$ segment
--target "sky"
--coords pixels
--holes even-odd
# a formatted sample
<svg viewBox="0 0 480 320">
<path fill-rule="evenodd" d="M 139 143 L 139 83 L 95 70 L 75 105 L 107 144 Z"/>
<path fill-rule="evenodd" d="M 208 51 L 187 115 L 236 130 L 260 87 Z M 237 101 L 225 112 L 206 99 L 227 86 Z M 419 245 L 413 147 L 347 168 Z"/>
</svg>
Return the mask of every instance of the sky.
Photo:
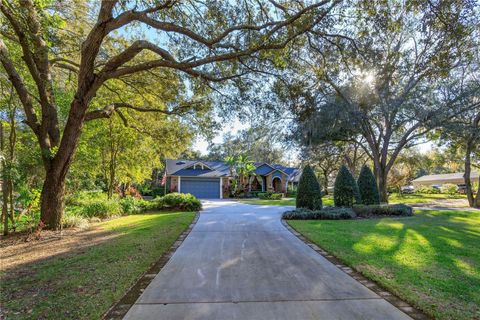
<svg viewBox="0 0 480 320">
<path fill-rule="evenodd" d="M 238 131 L 249 128 L 249 124 L 241 122 L 236 118 L 224 123 L 223 127 L 212 140 L 211 142 L 216 143 L 222 143 L 224 134 L 231 133 L 235 134 L 239 132 Z M 205 138 L 199 136 L 194 143 L 193 149 L 199 151 L 204 155 L 208 153 L 208 149 L 209 143 Z"/>
<path fill-rule="evenodd" d="M 223 136 L 227 133 L 236 133 L 241 130 L 249 128 L 249 124 L 240 122 L 238 119 L 233 119 L 226 123 L 222 129 L 216 135 L 211 142 L 216 143 L 221 143 L 223 140 Z M 193 149 L 200 152 L 201 154 L 206 155 L 208 152 L 209 141 L 202 137 L 198 137 L 193 145 Z M 435 146 L 435 144 L 429 141 L 425 141 L 427 142 L 417 145 L 416 148 L 422 153 L 426 153 L 432 150 Z M 295 152 L 289 152 L 290 156 L 286 160 L 291 161 L 295 161 L 299 159 L 295 159 L 299 154 Z"/>
</svg>

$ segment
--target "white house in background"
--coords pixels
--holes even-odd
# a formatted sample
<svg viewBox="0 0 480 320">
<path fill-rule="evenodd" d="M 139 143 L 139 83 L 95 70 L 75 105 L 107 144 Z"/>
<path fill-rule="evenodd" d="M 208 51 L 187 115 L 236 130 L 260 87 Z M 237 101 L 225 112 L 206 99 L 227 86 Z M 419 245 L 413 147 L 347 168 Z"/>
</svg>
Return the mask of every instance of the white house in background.
<svg viewBox="0 0 480 320">
<path fill-rule="evenodd" d="M 458 173 L 441 174 L 433 175 L 425 175 L 418 178 L 412 181 L 412 185 L 416 187 L 419 186 L 428 186 L 435 185 L 452 184 L 461 185 L 465 184 L 464 179 L 464 172 Z M 479 178 L 479 173 L 476 171 L 471 171 L 471 178 L 473 182 Z"/>
</svg>

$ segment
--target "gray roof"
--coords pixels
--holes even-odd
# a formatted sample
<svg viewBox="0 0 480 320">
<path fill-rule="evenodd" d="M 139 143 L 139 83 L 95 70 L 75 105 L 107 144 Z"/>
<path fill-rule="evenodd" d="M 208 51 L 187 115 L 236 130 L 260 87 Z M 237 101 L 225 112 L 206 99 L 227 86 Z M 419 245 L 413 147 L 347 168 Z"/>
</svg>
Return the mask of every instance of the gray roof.
<svg viewBox="0 0 480 320">
<path fill-rule="evenodd" d="M 166 171 L 167 175 L 204 177 L 208 178 L 225 177 L 230 176 L 230 167 L 225 162 L 219 161 L 186 160 L 166 160 Z M 288 175 L 288 182 L 297 182 L 301 173 L 301 170 L 297 168 L 291 168 L 276 164 L 267 164 L 274 169 L 282 171 Z M 197 163 L 201 163 L 212 169 L 210 170 L 194 170 L 186 169 Z M 253 163 L 257 168 L 265 163 Z"/>
<path fill-rule="evenodd" d="M 433 175 L 425 175 L 413 180 L 412 182 L 432 182 L 444 180 L 454 180 L 463 179 L 464 173 L 460 172 L 458 173 L 439 174 Z M 479 176 L 478 172 L 472 170 L 471 174 L 471 178 L 474 179 L 478 178 Z"/>
</svg>

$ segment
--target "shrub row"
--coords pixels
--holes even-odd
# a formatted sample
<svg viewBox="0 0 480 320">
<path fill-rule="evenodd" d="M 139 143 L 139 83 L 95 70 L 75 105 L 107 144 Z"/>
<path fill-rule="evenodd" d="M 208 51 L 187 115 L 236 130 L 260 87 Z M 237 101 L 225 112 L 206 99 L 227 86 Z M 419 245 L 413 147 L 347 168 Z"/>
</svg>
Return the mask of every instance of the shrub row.
<svg viewBox="0 0 480 320">
<path fill-rule="evenodd" d="M 420 186 L 416 188 L 415 189 L 415 193 L 426 194 L 440 194 L 441 192 L 441 190 L 440 189 L 429 186 Z"/>
<path fill-rule="evenodd" d="M 362 205 L 354 205 L 353 210 L 357 216 L 362 217 L 387 216 L 413 216 L 413 208 L 407 205 L 403 204 L 395 204 L 393 205 L 368 205 L 370 206 Z"/>
<path fill-rule="evenodd" d="M 283 213 L 282 218 L 286 220 L 329 220 L 350 219 L 358 217 L 367 218 L 371 218 L 385 216 L 413 216 L 413 209 L 407 205 L 401 204 L 396 204 L 394 205 L 356 205 L 352 208 L 344 207 L 325 207 L 321 210 L 312 210 L 301 208 Z"/>
<path fill-rule="evenodd" d="M 334 188 L 334 202 L 336 207 L 351 207 L 354 205 L 362 204 L 367 205 L 376 205 L 380 203 L 379 198 L 379 193 L 377 183 L 374 175 L 368 166 L 364 165 L 362 168 L 357 181 L 356 182 L 351 172 L 346 166 L 342 166 L 339 171 L 336 178 Z"/>
<path fill-rule="evenodd" d="M 303 208 L 285 212 L 283 213 L 282 218 L 286 220 L 328 220 L 351 219 L 356 217 L 354 211 L 350 208 L 344 208 L 326 207 L 321 210 L 311 210 Z"/>
<path fill-rule="evenodd" d="M 281 193 L 267 192 L 260 192 L 262 193 L 258 193 L 258 197 L 261 199 L 275 200 L 279 200 L 282 199 L 282 195 Z"/>
<path fill-rule="evenodd" d="M 83 194 L 74 199 L 69 199 L 64 221 L 65 227 L 69 227 L 80 223 L 81 218 L 94 218 L 105 219 L 122 215 L 139 213 L 151 210 L 170 210 L 197 211 L 201 210 L 201 202 L 197 198 L 190 194 L 172 193 L 166 195 L 162 197 L 158 197 L 151 201 L 136 198 L 129 196 L 121 199 L 115 198 L 111 199 L 107 199 L 105 195 L 100 193 L 92 193 L 87 195 Z"/>
</svg>

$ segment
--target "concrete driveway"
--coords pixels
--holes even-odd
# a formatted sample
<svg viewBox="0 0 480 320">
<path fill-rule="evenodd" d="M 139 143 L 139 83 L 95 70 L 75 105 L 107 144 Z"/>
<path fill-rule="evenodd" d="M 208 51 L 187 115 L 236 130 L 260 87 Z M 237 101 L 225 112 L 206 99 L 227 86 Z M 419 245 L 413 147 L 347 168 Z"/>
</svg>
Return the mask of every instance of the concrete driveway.
<svg viewBox="0 0 480 320">
<path fill-rule="evenodd" d="M 226 201 L 207 201 L 195 227 L 162 270 L 154 279 L 123 319 L 297 319 L 410 319 L 407 315 L 349 276 L 298 239 L 281 224 L 280 217 L 287 207 L 250 205 Z"/>
</svg>

